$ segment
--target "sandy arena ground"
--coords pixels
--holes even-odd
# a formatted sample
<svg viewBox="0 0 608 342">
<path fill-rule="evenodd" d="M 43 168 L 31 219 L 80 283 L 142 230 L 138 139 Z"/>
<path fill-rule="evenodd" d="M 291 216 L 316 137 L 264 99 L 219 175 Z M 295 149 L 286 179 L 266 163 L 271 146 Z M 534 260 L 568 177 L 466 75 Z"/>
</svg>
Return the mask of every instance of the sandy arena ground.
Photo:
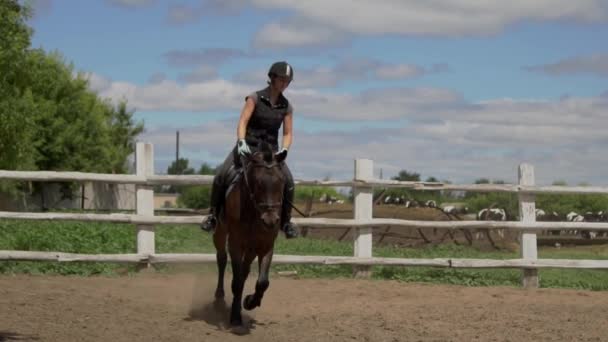
<svg viewBox="0 0 608 342">
<path fill-rule="evenodd" d="M 133 276 L 109 277 L 0 276 L 0 341 L 309 341 L 587 341 L 608 341 L 608 292 L 545 289 L 531 290 L 502 287 L 484 287 L 470 288 L 458 286 L 411 284 L 389 281 L 346 279 L 291 279 L 274 276 L 261 308 L 245 313 L 246 336 L 235 336 L 227 327 L 228 311 L 224 303 L 213 304 L 212 297 L 215 280 L 215 273 L 189 274 L 171 274 L 146 273 Z M 254 283 L 250 277 L 245 290 L 250 293 Z"/>
</svg>

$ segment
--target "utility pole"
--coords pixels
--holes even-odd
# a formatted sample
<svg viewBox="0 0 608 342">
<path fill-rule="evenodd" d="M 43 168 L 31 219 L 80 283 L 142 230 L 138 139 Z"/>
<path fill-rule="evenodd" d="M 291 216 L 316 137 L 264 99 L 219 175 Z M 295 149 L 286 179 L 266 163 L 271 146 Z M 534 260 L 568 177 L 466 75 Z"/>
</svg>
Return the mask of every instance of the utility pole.
<svg viewBox="0 0 608 342">
<path fill-rule="evenodd" d="M 176 163 L 175 161 L 176 168 L 178 167 L 179 159 L 179 131 L 176 131 Z"/>
</svg>

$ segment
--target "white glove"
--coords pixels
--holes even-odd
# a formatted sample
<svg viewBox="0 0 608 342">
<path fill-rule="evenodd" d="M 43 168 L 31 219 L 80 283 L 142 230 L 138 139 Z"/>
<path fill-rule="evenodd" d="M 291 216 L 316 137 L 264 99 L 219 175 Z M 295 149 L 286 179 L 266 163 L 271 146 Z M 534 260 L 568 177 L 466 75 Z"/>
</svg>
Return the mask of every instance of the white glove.
<svg viewBox="0 0 608 342">
<path fill-rule="evenodd" d="M 251 151 L 245 140 L 246 139 L 239 139 L 237 145 L 237 147 L 239 155 L 244 156 L 251 153 Z"/>
</svg>

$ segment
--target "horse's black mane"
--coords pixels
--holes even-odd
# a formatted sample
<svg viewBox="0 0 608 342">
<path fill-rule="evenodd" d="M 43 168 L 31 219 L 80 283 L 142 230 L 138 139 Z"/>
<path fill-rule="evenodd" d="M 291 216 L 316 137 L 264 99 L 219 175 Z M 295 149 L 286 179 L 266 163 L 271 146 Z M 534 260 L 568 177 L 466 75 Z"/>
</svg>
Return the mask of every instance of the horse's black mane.
<svg viewBox="0 0 608 342">
<path fill-rule="evenodd" d="M 265 142 L 262 142 L 260 146 L 259 152 L 262 152 L 264 157 L 264 161 L 267 163 L 272 163 L 273 161 L 273 153 L 271 145 Z"/>
</svg>

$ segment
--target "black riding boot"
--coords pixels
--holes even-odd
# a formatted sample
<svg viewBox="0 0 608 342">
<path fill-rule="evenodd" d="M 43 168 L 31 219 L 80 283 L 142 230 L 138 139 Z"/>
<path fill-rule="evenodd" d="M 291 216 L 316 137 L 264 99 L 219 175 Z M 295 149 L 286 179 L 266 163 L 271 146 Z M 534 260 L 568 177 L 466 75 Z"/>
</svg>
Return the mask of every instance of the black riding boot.
<svg viewBox="0 0 608 342">
<path fill-rule="evenodd" d="M 282 206 L 282 210 L 281 219 L 282 225 L 281 230 L 285 233 L 285 237 L 288 239 L 299 237 L 299 233 L 296 225 L 291 222 L 291 213 L 292 205 L 294 198 L 294 184 L 292 183 L 285 186 L 284 195 L 284 200 Z"/>
<path fill-rule="evenodd" d="M 217 225 L 218 219 L 221 209 L 222 196 L 224 196 L 224 191 L 220 177 L 215 176 L 213 184 L 211 193 L 209 214 L 206 218 L 200 225 L 201 229 L 207 232 L 214 232 Z"/>
</svg>

